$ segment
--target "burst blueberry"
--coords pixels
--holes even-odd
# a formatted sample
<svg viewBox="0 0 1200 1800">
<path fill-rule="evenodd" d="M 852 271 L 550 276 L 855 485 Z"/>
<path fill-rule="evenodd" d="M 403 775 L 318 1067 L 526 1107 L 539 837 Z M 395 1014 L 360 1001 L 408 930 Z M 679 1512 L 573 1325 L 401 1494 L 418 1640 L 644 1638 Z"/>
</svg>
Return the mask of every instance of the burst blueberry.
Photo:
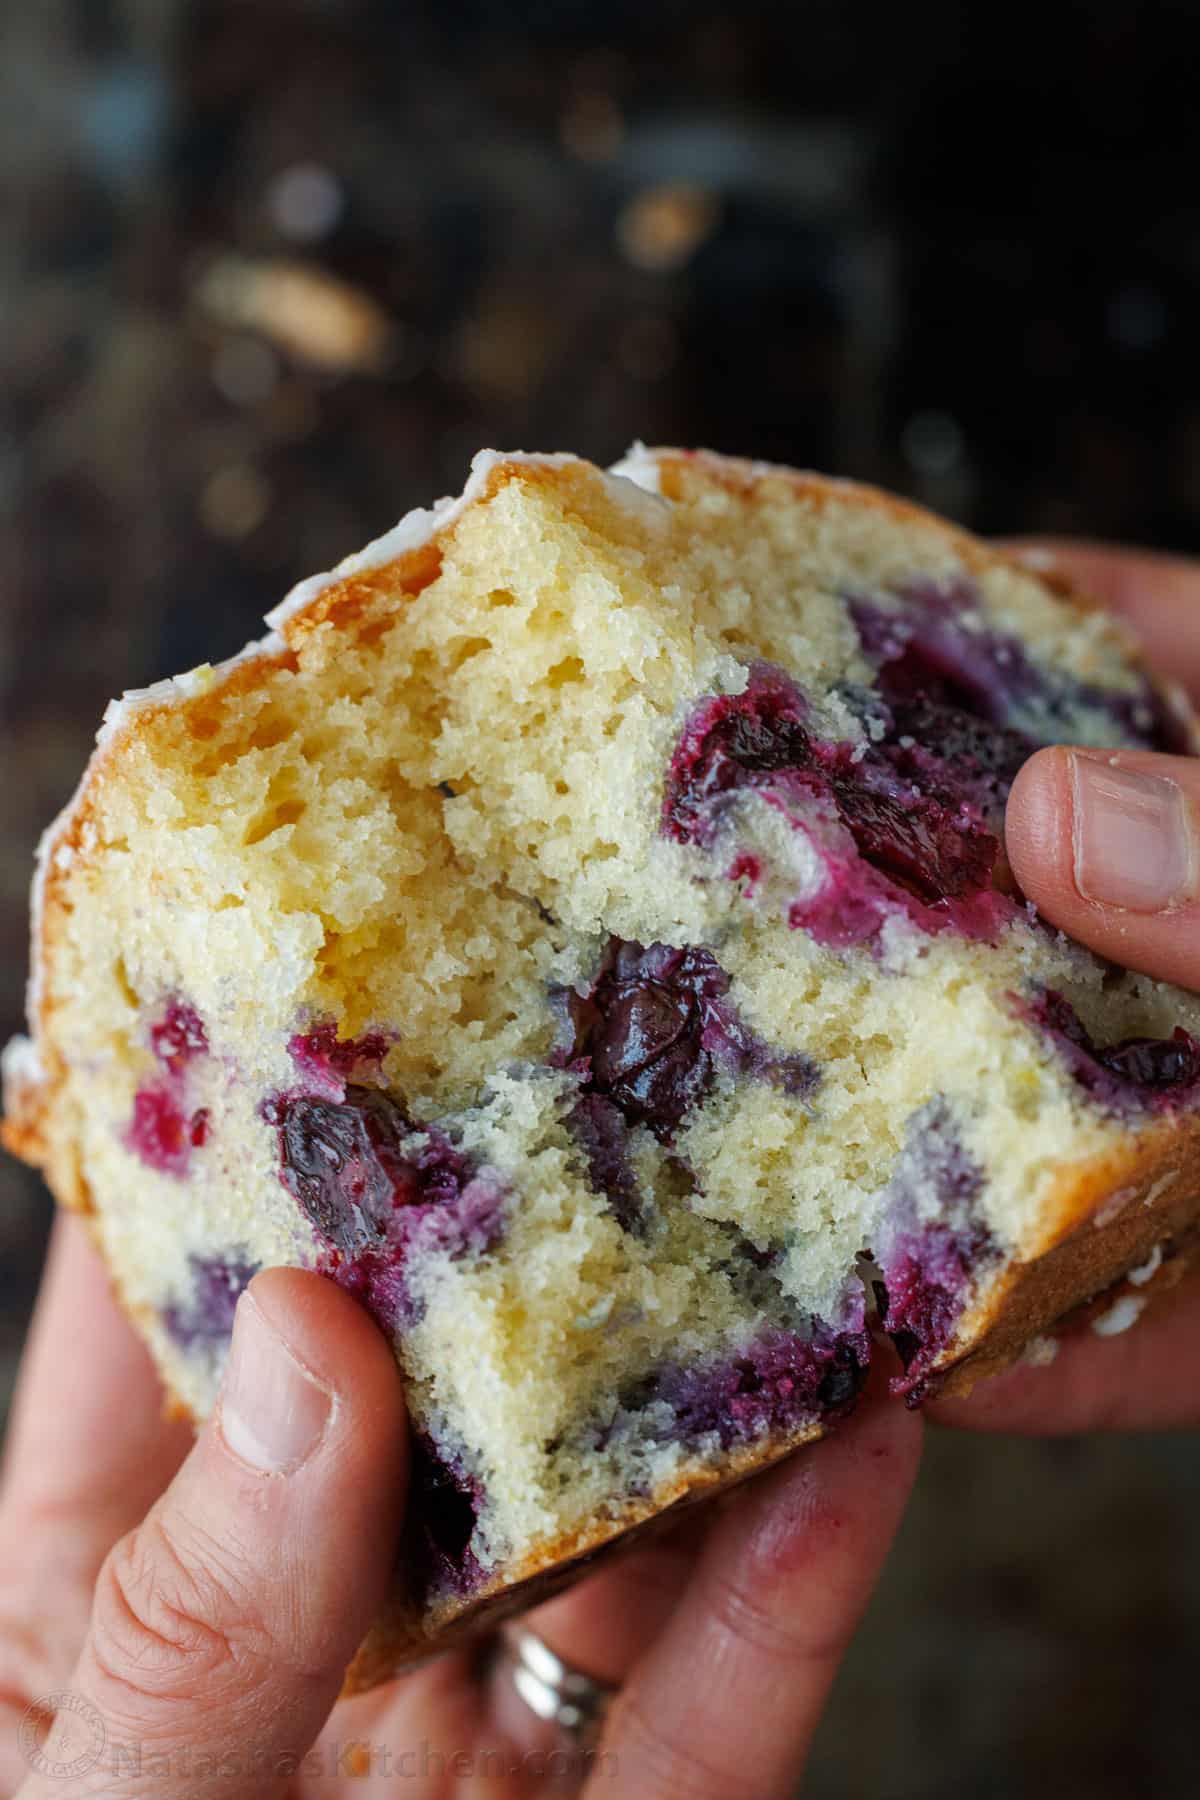
<svg viewBox="0 0 1200 1800">
<path fill-rule="evenodd" d="M 385 1327 L 393 1329 L 415 1315 L 407 1268 L 413 1256 L 441 1253 L 453 1259 L 487 1252 L 501 1235 L 504 1200 L 502 1185 L 490 1170 L 479 1170 L 436 1128 L 417 1126 L 391 1096 L 380 1089 L 348 1085 L 340 1103 L 298 1094 L 276 1097 L 265 1110 L 276 1130 L 280 1176 L 312 1224 L 323 1252 L 323 1265 L 340 1283 L 359 1296 Z"/>
<path fill-rule="evenodd" d="M 412 1590 L 424 1600 L 439 1592 L 469 1593 L 481 1583 L 485 1573 L 472 1543 L 486 1495 L 481 1480 L 466 1471 L 459 1458 L 439 1447 L 427 1432 L 414 1432 L 411 1442 L 411 1458 L 403 1553 Z"/>
<path fill-rule="evenodd" d="M 690 718 L 671 762 L 664 801 L 663 826 L 668 836 L 710 847 L 734 798 L 743 791 L 757 791 L 776 803 L 797 829 L 805 829 L 825 858 L 828 876 L 819 892 L 797 901 L 788 917 L 823 942 L 842 946 L 876 937 L 889 911 L 903 910 L 931 932 L 953 925 L 975 936 L 992 936 L 1006 914 L 1005 903 L 991 891 L 999 844 L 979 802 L 978 782 L 952 778 L 941 761 L 934 782 L 911 756 L 915 741 L 856 744 L 820 738 L 809 728 L 809 705 L 789 677 L 766 665 L 756 665 L 742 694 L 703 701 Z M 876 699 L 879 729 L 894 735 L 893 715 Z M 730 874 L 739 880 L 747 862 L 740 853 L 731 861 Z"/>
<path fill-rule="evenodd" d="M 746 1440 L 794 1432 L 807 1425 L 843 1417 L 851 1409 L 867 1374 L 870 1348 L 867 1334 L 855 1323 L 839 1331 L 815 1320 L 809 1333 L 777 1326 L 764 1328 L 752 1341 L 726 1357 L 694 1368 L 672 1364 L 651 1372 L 624 1396 L 618 1431 L 649 1409 L 669 1408 L 670 1422 L 655 1426 L 655 1434 L 690 1445 L 715 1435 L 724 1449 Z"/>
<path fill-rule="evenodd" d="M 872 1254 L 883 1276 L 876 1286 L 881 1321 L 897 1348 L 906 1372 L 891 1385 L 913 1406 L 936 1390 L 934 1367 L 953 1334 L 978 1277 L 994 1262 L 998 1251 L 979 1207 L 985 1179 L 979 1165 L 963 1146 L 954 1117 L 944 1099 L 937 1096 L 910 1119 L 904 1144 L 881 1203 L 881 1214 Z"/>
<path fill-rule="evenodd" d="M 1070 1002 L 1058 990 L 1046 989 L 1032 1001 L 1016 1001 L 1017 1011 L 1038 1026 L 1056 1046 L 1073 1078 L 1092 1098 L 1114 1112 L 1131 1115 L 1141 1112 L 1169 1112 L 1195 1103 L 1200 1094 L 1200 1042 L 1180 1026 L 1168 1038 L 1127 1037 L 1106 1046 L 1097 1045 Z"/>
<path fill-rule="evenodd" d="M 921 578 L 905 583 L 885 601 L 852 596 L 848 605 L 865 654 L 875 666 L 877 690 L 895 710 L 901 730 L 912 730 L 913 716 L 905 726 L 899 717 L 905 709 L 927 704 L 942 713 L 989 723 L 1001 735 L 996 748 L 1006 757 L 1023 737 L 1029 747 L 1076 738 L 1082 715 L 1097 712 L 1110 721 L 1112 738 L 1136 747 L 1179 753 L 1190 747 L 1182 721 L 1142 674 L 1126 689 L 1101 688 L 1058 669 L 1035 663 L 1019 637 L 985 624 L 978 589 L 969 579 L 959 578 L 940 583 Z"/>
<path fill-rule="evenodd" d="M 614 938 L 605 949 L 596 977 L 585 992 L 570 990 L 564 995 L 571 1039 L 560 1059 L 580 1076 L 584 1092 L 607 1100 L 627 1123 L 645 1125 L 664 1142 L 669 1142 L 689 1112 L 706 1096 L 718 1067 L 776 1085 L 788 1094 L 804 1099 L 814 1091 L 820 1075 L 812 1060 L 801 1052 L 776 1052 L 747 1027 L 728 998 L 729 976 L 706 947 L 639 944 Z"/>
</svg>

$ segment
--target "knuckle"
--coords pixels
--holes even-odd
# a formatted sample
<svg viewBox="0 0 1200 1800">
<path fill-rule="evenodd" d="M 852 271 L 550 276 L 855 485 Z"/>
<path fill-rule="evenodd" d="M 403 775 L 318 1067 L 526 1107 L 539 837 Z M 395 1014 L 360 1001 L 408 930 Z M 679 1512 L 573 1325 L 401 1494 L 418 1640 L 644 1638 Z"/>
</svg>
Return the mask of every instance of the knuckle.
<svg viewBox="0 0 1200 1800">
<path fill-rule="evenodd" d="M 69 1669 L 70 1663 L 60 1654 L 54 1619 L 45 1617 L 31 1617 L 27 1612 L 13 1613 L 0 1601 L 0 1695 L 12 1700 L 20 1695 L 22 1703 L 46 1690 Z"/>
<path fill-rule="evenodd" d="M 745 1771 L 731 1768 L 701 1753 L 696 1744 L 664 1729 L 641 1705 L 635 1692 L 618 1701 L 604 1742 L 620 1744 L 621 1766 L 636 1785 L 632 1790 L 645 1800 L 699 1800 L 700 1796 L 739 1794 L 746 1797 Z"/>
<path fill-rule="evenodd" d="M 247 1679 L 274 1657 L 277 1645 L 254 1597 L 253 1583 L 231 1547 L 194 1532 L 186 1543 L 162 1516 L 153 1514 L 118 1543 L 103 1564 L 97 1585 L 90 1642 L 91 1655 L 99 1676 L 141 1711 L 185 1699 L 194 1703 L 202 1696 L 216 1702 L 234 1685 L 244 1689 Z"/>
<path fill-rule="evenodd" d="M 714 1573 L 709 1579 L 708 1607 L 716 1628 L 733 1640 L 734 1644 L 759 1656 L 795 1664 L 821 1664 L 838 1660 L 844 1651 L 849 1637 L 849 1627 L 821 1628 L 803 1607 L 793 1609 L 779 1600 L 766 1604 L 746 1581 Z M 785 1590 L 782 1598 L 785 1603 L 792 1598 Z"/>
<path fill-rule="evenodd" d="M 32 1541 L 15 1530 L 0 1537 L 0 1689 L 7 1693 L 40 1694 L 65 1678 L 74 1664 L 86 1635 L 91 1610 L 94 1570 L 65 1547 L 55 1544 L 53 1556 L 44 1553 L 40 1538 Z"/>
</svg>

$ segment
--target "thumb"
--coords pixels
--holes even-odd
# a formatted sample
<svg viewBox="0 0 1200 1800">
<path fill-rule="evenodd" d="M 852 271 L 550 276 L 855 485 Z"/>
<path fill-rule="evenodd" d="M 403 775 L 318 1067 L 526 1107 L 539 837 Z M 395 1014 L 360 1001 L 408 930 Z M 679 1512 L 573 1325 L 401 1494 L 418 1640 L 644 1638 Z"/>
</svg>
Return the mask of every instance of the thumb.
<svg viewBox="0 0 1200 1800">
<path fill-rule="evenodd" d="M 1145 752 L 1057 748 L 1039 750 L 1016 776 L 1006 815 L 1006 842 L 1010 863 L 1024 893 L 1051 922 L 1109 960 L 1191 989 L 1200 989 L 1200 760 Z"/>
<path fill-rule="evenodd" d="M 385 1590 L 393 1565 L 406 1479 L 406 1444 L 400 1380 L 386 1342 L 354 1300 L 318 1275 L 276 1269 L 259 1276 L 238 1304 L 228 1366 L 218 1407 L 167 1492 L 107 1557 L 98 1579 L 88 1638 L 38 1762 L 59 1772 L 33 1775 L 23 1796 L 154 1795 L 160 1800 L 201 1792 L 228 1800 L 281 1794 L 324 1724 L 348 1664 Z M 85 1724 L 93 1753 L 80 1756 Z"/>
</svg>

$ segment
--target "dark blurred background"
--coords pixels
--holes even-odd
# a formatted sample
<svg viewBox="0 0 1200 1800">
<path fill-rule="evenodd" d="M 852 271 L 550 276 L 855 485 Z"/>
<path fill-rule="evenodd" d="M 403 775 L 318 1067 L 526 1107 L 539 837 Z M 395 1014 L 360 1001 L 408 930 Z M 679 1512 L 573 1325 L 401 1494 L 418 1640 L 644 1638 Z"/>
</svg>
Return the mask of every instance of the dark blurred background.
<svg viewBox="0 0 1200 1800">
<path fill-rule="evenodd" d="M 237 648 L 287 586 L 375 536 L 409 506 L 459 488 L 476 447 L 570 448 L 610 461 L 634 438 L 703 443 L 862 476 L 903 490 L 985 531 L 1076 531 L 1200 549 L 1198 7 L 1156 0 L 1057 5 L 661 4 L 648 0 L 463 0 L 387 5 L 361 0 L 2 0 L 0 41 L 0 1036 L 20 1024 L 29 868 L 36 834 L 71 791 L 108 695 Z M 894 1800 L 1194 1796 L 1195 1661 L 1200 1650 L 1200 1458 L 1187 1438 L 1028 1444 L 936 1438 L 897 1556 L 839 1683 L 806 1792 Z M 0 1395 L 8 1394 L 41 1258 L 49 1206 L 38 1181 L 0 1162 Z"/>
</svg>

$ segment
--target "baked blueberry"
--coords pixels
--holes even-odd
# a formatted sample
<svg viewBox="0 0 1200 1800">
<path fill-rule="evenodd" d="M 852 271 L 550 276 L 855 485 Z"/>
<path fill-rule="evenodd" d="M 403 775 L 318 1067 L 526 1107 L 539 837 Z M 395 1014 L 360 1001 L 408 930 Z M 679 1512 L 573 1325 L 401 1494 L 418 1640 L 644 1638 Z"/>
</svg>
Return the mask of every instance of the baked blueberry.
<svg viewBox="0 0 1200 1800">
<path fill-rule="evenodd" d="M 279 608 L 269 638 L 232 662 L 132 696 L 111 712 L 79 795 L 47 837 L 38 883 L 30 1042 L 6 1054 L 7 1142 L 46 1170 L 59 1198 L 89 1211 L 116 1281 L 177 1402 L 199 1419 L 213 1406 L 237 1295 L 260 1266 L 314 1269 L 361 1300 L 392 1343 L 416 1444 L 409 1526 L 392 1595 L 351 1682 L 372 1679 L 487 1621 L 521 1589 L 687 1497 L 713 1490 L 835 1427 L 857 1399 L 872 1354 L 865 1289 L 906 1365 L 896 1385 L 913 1403 L 999 1365 L 1067 1308 L 1188 1234 L 1200 1213 L 1200 1000 L 1105 965 L 1044 927 L 1015 891 L 1003 851 L 1004 807 L 1021 763 L 1042 743 L 1188 748 L 1192 723 L 1147 677 L 1118 627 L 1033 571 L 910 507 L 855 486 L 704 454 L 640 451 L 608 475 L 575 458 L 483 456 L 462 499 L 417 516 Z"/>
</svg>

